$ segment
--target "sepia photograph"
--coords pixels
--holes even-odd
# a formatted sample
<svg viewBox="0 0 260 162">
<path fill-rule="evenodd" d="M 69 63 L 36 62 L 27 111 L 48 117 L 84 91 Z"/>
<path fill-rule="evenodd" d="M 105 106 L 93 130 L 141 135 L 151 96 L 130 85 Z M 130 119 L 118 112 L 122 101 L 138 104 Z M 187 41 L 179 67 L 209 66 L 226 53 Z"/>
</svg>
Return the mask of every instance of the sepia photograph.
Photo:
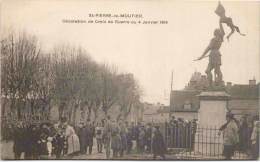
<svg viewBox="0 0 260 162">
<path fill-rule="evenodd" d="M 259 145 L 260 123 L 259 117 L 260 99 L 260 2 L 241 0 L 236 1 L 222 0 L 66 0 L 0 0 L 1 96 L 1 136 L 0 160 L 7 160 L 116 160 L 132 160 L 136 161 L 151 160 L 179 160 L 183 161 L 218 160 L 260 160 Z"/>
</svg>

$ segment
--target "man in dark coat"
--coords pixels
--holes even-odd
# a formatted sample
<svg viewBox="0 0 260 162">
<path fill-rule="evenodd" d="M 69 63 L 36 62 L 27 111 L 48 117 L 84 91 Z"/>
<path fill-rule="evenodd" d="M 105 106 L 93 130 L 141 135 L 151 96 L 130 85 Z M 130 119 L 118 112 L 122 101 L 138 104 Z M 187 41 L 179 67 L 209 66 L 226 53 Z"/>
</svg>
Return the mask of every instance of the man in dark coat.
<svg viewBox="0 0 260 162">
<path fill-rule="evenodd" d="M 151 147 L 152 133 L 152 128 L 151 123 L 148 123 L 147 128 L 145 132 L 145 133 L 146 147 L 147 145 L 146 151 L 150 153 L 151 151 Z"/>
<path fill-rule="evenodd" d="M 141 124 L 139 121 L 136 126 L 135 126 L 133 130 L 135 139 L 136 141 L 136 147 L 138 151 L 140 148 L 139 140 L 139 136 L 140 132 Z"/>
<path fill-rule="evenodd" d="M 24 159 L 31 159 L 32 153 L 32 138 L 31 140 L 32 136 L 31 138 L 32 133 L 31 126 L 29 123 L 25 123 L 24 128 L 24 142 L 25 148 Z"/>
<path fill-rule="evenodd" d="M 128 126 L 128 122 L 126 122 L 127 131 L 126 135 L 127 145 L 127 154 L 129 154 L 131 152 L 133 144 L 132 139 L 133 141 L 133 134 L 132 136 L 133 130 L 132 132 L 132 127 Z"/>
<path fill-rule="evenodd" d="M 89 148 L 89 154 L 92 154 L 93 138 L 94 138 L 95 129 L 92 125 L 90 121 L 90 119 L 88 119 L 84 130 L 85 130 L 85 134 L 86 144 L 85 143 L 86 153 Z"/>
<path fill-rule="evenodd" d="M 80 146 L 80 153 L 82 154 L 86 154 L 86 141 L 87 137 L 85 128 L 84 123 L 80 123 L 78 127 L 77 133 L 79 138 Z"/>
<path fill-rule="evenodd" d="M 242 122 L 239 130 L 239 134 L 240 140 L 239 139 L 240 145 L 240 149 L 243 151 L 247 151 L 248 147 L 249 149 L 250 140 L 249 142 L 250 138 L 249 125 L 248 123 L 247 116 L 245 116 L 242 118 Z"/>
<path fill-rule="evenodd" d="M 15 158 L 16 159 L 20 159 L 21 157 L 22 152 L 25 152 L 25 129 L 23 128 L 23 124 L 21 121 L 19 124 L 18 122 L 16 129 L 15 127 L 13 137 L 14 141 L 13 150 Z"/>
<path fill-rule="evenodd" d="M 166 147 L 164 141 L 163 136 L 159 129 L 159 126 L 156 126 L 155 129 L 154 134 L 152 140 L 152 144 L 153 158 L 156 159 L 157 155 L 161 156 L 164 160 L 165 159 Z"/>
<path fill-rule="evenodd" d="M 39 135 L 39 130 L 36 125 L 31 125 L 28 129 L 28 133 L 26 133 L 26 142 L 27 150 L 25 158 L 28 159 L 38 159 L 39 157 L 38 143 L 39 137 L 40 133 Z"/>
<path fill-rule="evenodd" d="M 120 129 L 119 126 L 115 120 L 112 120 L 111 127 L 111 148 L 113 151 L 113 158 L 117 158 L 118 156 L 118 154 L 122 146 L 121 145 Z"/>
<path fill-rule="evenodd" d="M 146 142 L 145 137 L 145 130 L 144 126 L 141 126 L 139 131 L 138 140 L 138 153 L 139 151 L 142 155 L 144 153 L 145 145 L 146 143 L 144 142 Z"/>
</svg>

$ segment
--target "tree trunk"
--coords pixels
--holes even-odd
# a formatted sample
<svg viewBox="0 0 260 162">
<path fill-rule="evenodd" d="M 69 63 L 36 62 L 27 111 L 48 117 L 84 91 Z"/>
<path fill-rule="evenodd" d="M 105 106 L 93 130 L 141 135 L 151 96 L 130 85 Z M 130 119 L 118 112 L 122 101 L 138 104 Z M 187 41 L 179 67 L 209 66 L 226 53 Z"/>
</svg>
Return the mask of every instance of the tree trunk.
<svg viewBox="0 0 260 162">
<path fill-rule="evenodd" d="M 21 120 L 22 116 L 21 113 L 21 109 L 20 104 L 18 104 L 17 109 L 17 116 L 18 120 Z"/>
<path fill-rule="evenodd" d="M 75 107 L 76 106 L 72 104 L 69 109 L 68 116 L 68 122 L 71 123 L 72 122 L 71 118 L 72 116 L 73 110 Z"/>
<path fill-rule="evenodd" d="M 88 112 L 87 119 L 90 119 L 91 118 L 92 108 L 90 107 L 88 107 Z"/>
<path fill-rule="evenodd" d="M 16 98 L 12 97 L 10 98 L 11 102 L 10 106 L 12 117 L 13 119 L 15 116 L 15 102 L 16 104 L 15 99 Z"/>
<path fill-rule="evenodd" d="M 97 109 L 94 109 L 94 121 L 96 122 L 98 116 Z"/>
<path fill-rule="evenodd" d="M 63 104 L 62 102 L 59 106 L 58 110 L 59 112 L 59 121 L 63 115 L 64 110 L 65 106 L 64 102 Z"/>
<path fill-rule="evenodd" d="M 51 108 L 51 106 L 49 100 L 48 103 L 46 103 L 48 113 L 47 111 L 47 120 L 51 119 L 50 118 L 51 112 L 50 114 Z"/>
<path fill-rule="evenodd" d="M 2 112 L 1 113 L 3 118 L 5 115 L 6 105 L 7 101 L 8 100 L 4 99 L 4 102 L 2 98 L 3 103 L 2 101 L 3 105 L 2 103 L 1 108 L 2 106 L 1 110 Z"/>
<path fill-rule="evenodd" d="M 126 110 L 124 114 L 124 119 L 126 119 L 130 113 L 132 108 L 132 104 L 131 104 L 129 105 L 128 105 Z"/>
<path fill-rule="evenodd" d="M 76 105 L 73 111 L 73 115 L 72 119 L 73 117 L 73 123 L 75 127 L 76 125 L 76 114 L 78 106 L 77 108 Z"/>
<path fill-rule="evenodd" d="M 31 103 L 30 107 L 31 109 L 31 114 L 34 115 L 34 100 L 32 100 Z"/>
<path fill-rule="evenodd" d="M 22 110 L 25 106 L 23 101 L 21 100 L 23 99 L 18 99 L 17 106 L 16 104 L 17 110 L 17 114 L 18 120 L 22 120 Z"/>
<path fill-rule="evenodd" d="M 104 110 L 103 110 L 105 114 L 105 117 L 109 116 L 108 115 L 108 113 L 106 109 Z"/>
</svg>

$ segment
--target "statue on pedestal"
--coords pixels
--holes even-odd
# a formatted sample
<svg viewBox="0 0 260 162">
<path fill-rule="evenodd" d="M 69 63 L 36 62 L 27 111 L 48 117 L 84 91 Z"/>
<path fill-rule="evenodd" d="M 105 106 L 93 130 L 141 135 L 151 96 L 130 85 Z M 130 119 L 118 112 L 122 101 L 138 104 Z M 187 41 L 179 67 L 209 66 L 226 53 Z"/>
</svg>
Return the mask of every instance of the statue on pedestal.
<svg viewBox="0 0 260 162">
<path fill-rule="evenodd" d="M 220 68 L 221 64 L 221 55 L 219 51 L 223 41 L 224 41 L 224 37 L 225 33 L 223 28 L 222 23 L 226 24 L 231 30 L 232 31 L 228 34 L 227 39 L 231 38 L 229 37 L 234 33 L 235 29 L 240 35 L 245 36 L 245 34 L 240 33 L 238 26 L 234 25 L 231 17 L 226 17 L 225 13 L 225 9 L 221 3 L 219 1 L 219 3 L 215 11 L 216 14 L 220 17 L 219 22 L 219 28 L 215 29 L 214 33 L 214 37 L 211 39 L 210 43 L 201 56 L 194 61 L 200 60 L 204 58 L 209 57 L 209 61 L 208 66 L 205 72 L 206 72 L 208 81 L 210 88 L 223 88 L 224 84 L 224 83 L 222 79 L 222 73 Z M 211 71 L 213 70 L 214 68 L 214 73 L 215 81 L 213 85 L 213 79 Z M 209 55 L 206 54 L 209 52 Z"/>
</svg>

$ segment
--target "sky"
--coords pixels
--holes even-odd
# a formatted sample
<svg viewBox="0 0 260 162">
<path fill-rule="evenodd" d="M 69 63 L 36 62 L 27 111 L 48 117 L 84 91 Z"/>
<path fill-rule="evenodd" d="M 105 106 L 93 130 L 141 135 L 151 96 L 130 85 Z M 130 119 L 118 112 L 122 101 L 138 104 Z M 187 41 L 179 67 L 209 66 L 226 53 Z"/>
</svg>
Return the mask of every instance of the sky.
<svg viewBox="0 0 260 162">
<path fill-rule="evenodd" d="M 67 43 L 85 48 L 93 59 L 101 63 L 105 62 L 116 65 L 120 72 L 128 73 L 133 73 L 143 91 L 142 101 L 154 103 L 160 102 L 168 105 L 171 82 L 171 73 L 173 70 L 173 90 L 183 89 L 188 82 L 192 74 L 196 71 L 204 73 L 208 63 L 208 58 L 195 63 L 193 60 L 199 57 L 204 51 L 213 35 L 213 31 L 218 27 L 219 18 L 214 12 L 219 1 L 209 1 L 145 0 L 126 0 L 122 1 L 116 0 L 34 0 L 2 0 L 1 7 L 0 31 L 2 36 L 12 31 L 18 32 L 24 31 L 37 36 L 43 49 L 50 51 L 55 45 Z M 221 1 L 226 10 L 226 15 L 232 18 L 234 23 L 240 27 L 241 32 L 247 35 L 243 37 L 236 33 L 232 35 L 229 42 L 225 39 L 220 50 L 222 56 L 222 69 L 224 81 L 239 84 L 247 84 L 249 79 L 255 78 L 259 83 L 260 55 L 260 2 L 249 1 Z M 148 24 L 113 24 L 63 23 L 62 19 L 74 19 L 89 20 L 90 13 L 121 14 L 142 14 L 143 18 L 141 20 L 167 20 L 168 24 L 158 24 L 154 25 Z M 224 26 L 225 33 L 229 33 L 230 29 Z M 129 20 L 139 20 L 138 18 L 133 18 Z"/>
</svg>

